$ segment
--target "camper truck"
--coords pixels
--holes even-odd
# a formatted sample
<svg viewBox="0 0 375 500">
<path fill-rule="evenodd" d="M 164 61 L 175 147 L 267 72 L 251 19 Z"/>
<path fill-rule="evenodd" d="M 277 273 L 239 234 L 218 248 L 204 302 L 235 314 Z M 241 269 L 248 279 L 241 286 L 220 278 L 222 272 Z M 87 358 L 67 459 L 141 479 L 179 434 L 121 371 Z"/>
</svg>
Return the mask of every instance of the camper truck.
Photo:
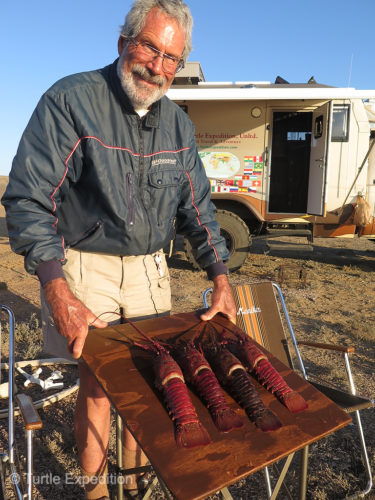
<svg viewBox="0 0 375 500">
<path fill-rule="evenodd" d="M 274 82 L 206 82 L 200 64 L 192 62 L 178 74 L 167 95 L 184 109 L 194 123 L 198 150 L 211 184 L 211 198 L 217 209 L 217 218 L 231 254 L 228 266 L 231 270 L 240 268 L 249 253 L 252 239 L 291 235 L 307 237 L 303 250 L 311 250 L 313 237 L 364 237 L 375 240 L 374 208 L 375 204 L 375 153 L 374 140 L 375 118 L 375 90 L 362 91 L 351 88 L 338 88 L 316 83 L 313 76 L 307 84 L 291 84 L 279 77 Z M 190 260 L 194 262 L 189 243 L 185 242 L 185 249 Z"/>
</svg>

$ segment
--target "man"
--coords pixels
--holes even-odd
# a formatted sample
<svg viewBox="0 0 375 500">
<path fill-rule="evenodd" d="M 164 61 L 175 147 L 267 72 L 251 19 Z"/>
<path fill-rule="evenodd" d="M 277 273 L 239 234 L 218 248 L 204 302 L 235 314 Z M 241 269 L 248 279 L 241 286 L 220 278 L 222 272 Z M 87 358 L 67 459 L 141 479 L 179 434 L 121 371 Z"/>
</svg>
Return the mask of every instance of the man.
<svg viewBox="0 0 375 500">
<path fill-rule="evenodd" d="M 56 355 L 79 358 L 90 326 L 101 328 L 118 319 L 118 311 L 135 319 L 170 313 L 169 275 L 161 248 L 172 238 L 175 223 L 178 232 L 187 235 L 196 251 L 196 259 L 214 282 L 212 307 L 201 318 L 206 321 L 220 311 L 234 322 L 235 308 L 223 262 L 228 256 L 224 241 L 220 236 L 211 202 L 209 184 L 197 152 L 192 124 L 183 111 L 164 96 L 179 69 L 184 65 L 191 48 L 192 21 L 190 11 L 181 0 L 136 0 L 126 18 L 118 43 L 119 60 L 100 70 L 70 76 L 58 82 L 43 95 L 25 131 L 12 167 L 9 184 L 2 201 L 6 209 L 9 234 L 13 250 L 25 256 L 25 267 L 31 273 L 37 274 L 41 282 L 42 312 L 46 350 Z M 89 477 L 105 474 L 109 431 L 110 405 L 104 393 L 83 363 L 79 363 L 80 385 L 75 418 L 75 429 L 80 461 L 84 473 Z M 138 452 L 129 432 L 125 437 L 125 466 L 135 466 Z M 88 485 L 86 499 L 108 498 L 106 485 Z"/>
</svg>

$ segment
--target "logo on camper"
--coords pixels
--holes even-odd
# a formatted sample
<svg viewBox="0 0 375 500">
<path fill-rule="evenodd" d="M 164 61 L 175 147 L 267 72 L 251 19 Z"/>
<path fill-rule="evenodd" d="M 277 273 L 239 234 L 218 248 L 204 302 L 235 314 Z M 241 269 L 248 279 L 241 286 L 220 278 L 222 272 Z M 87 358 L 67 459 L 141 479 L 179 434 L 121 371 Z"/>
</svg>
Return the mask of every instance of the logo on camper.
<svg viewBox="0 0 375 500">
<path fill-rule="evenodd" d="M 242 315 L 253 314 L 260 313 L 261 311 L 261 309 L 257 307 L 252 307 L 245 310 L 244 311 L 242 307 L 240 307 L 237 312 L 237 316 Z"/>
</svg>

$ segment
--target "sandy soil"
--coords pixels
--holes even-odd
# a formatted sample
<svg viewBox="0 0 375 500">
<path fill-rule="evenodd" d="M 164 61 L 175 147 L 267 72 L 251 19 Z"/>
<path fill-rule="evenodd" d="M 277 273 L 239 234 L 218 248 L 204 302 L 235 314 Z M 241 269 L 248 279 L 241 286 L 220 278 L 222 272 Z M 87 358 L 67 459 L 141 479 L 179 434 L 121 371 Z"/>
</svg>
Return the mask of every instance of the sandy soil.
<svg viewBox="0 0 375 500">
<path fill-rule="evenodd" d="M 259 242 L 253 245 L 252 252 L 245 264 L 240 270 L 231 274 L 230 279 L 232 283 L 243 283 L 253 279 L 269 279 L 280 282 L 282 270 L 286 277 L 281 284 L 294 328 L 299 339 L 354 346 L 356 350 L 352 358 L 353 371 L 359 393 L 375 399 L 374 361 L 375 357 L 375 279 L 375 243 L 357 238 L 348 240 L 315 239 L 313 253 L 306 255 L 294 253 L 275 255 L 267 254 L 265 243 Z M 341 498 L 364 485 L 365 481 L 354 426 L 349 426 L 310 448 L 308 499 L 330 499 Z M 73 412 L 75 395 L 41 411 L 45 429 L 36 435 L 35 469 L 40 473 L 47 471 L 63 476 L 67 471 L 78 472 L 72 431 Z M 9 246 L 3 212 L 0 207 L 0 301 L 13 308 L 18 322 L 27 323 L 33 313 L 39 318 L 39 288 L 37 279 L 24 272 L 22 258 L 13 254 Z M 191 311 L 202 307 L 201 297 L 203 292 L 210 284 L 205 277 L 205 273 L 194 271 L 181 252 L 177 252 L 170 261 L 173 292 L 173 313 Z M 325 379 L 331 379 L 344 387 L 344 367 L 333 354 L 311 352 L 306 350 L 307 364 L 312 371 Z M 261 499 L 266 497 L 261 474 L 256 474 L 230 488 L 235 499 Z M 46 500 L 58 494 L 63 499 L 83 498 L 81 489 L 76 485 L 37 485 L 36 498 Z M 370 409 L 362 413 L 370 459 L 375 469 L 374 410 Z M 4 446 L 5 431 L 2 420 L 0 424 L 0 446 Z M 297 473 L 295 468 L 289 483 L 294 496 L 296 491 L 294 480 Z M 0 194 L 7 179 L 0 177 Z M 299 278 L 302 270 L 306 276 L 305 284 Z M 163 498 L 160 491 L 153 498 Z M 372 492 L 367 498 L 375 498 Z"/>
</svg>

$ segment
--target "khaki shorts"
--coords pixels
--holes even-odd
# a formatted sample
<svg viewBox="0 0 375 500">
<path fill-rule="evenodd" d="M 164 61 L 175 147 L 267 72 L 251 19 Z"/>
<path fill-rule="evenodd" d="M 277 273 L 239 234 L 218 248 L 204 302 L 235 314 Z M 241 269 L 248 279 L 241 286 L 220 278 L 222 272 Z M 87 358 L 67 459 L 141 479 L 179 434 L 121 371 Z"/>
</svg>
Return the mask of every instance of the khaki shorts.
<svg viewBox="0 0 375 500">
<path fill-rule="evenodd" d="M 113 312 L 122 312 L 125 316 L 136 320 L 170 314 L 171 304 L 170 278 L 164 254 L 160 252 L 151 255 L 133 256 L 122 257 L 82 252 L 70 249 L 67 253 L 67 261 L 63 269 L 68 284 L 74 295 L 78 298 L 97 316 L 104 321 L 111 323 L 119 323 L 119 316 Z M 56 330 L 49 307 L 41 289 L 42 320 L 44 339 L 44 350 L 48 353 L 58 357 L 73 359 L 67 348 L 67 341 Z"/>
</svg>

